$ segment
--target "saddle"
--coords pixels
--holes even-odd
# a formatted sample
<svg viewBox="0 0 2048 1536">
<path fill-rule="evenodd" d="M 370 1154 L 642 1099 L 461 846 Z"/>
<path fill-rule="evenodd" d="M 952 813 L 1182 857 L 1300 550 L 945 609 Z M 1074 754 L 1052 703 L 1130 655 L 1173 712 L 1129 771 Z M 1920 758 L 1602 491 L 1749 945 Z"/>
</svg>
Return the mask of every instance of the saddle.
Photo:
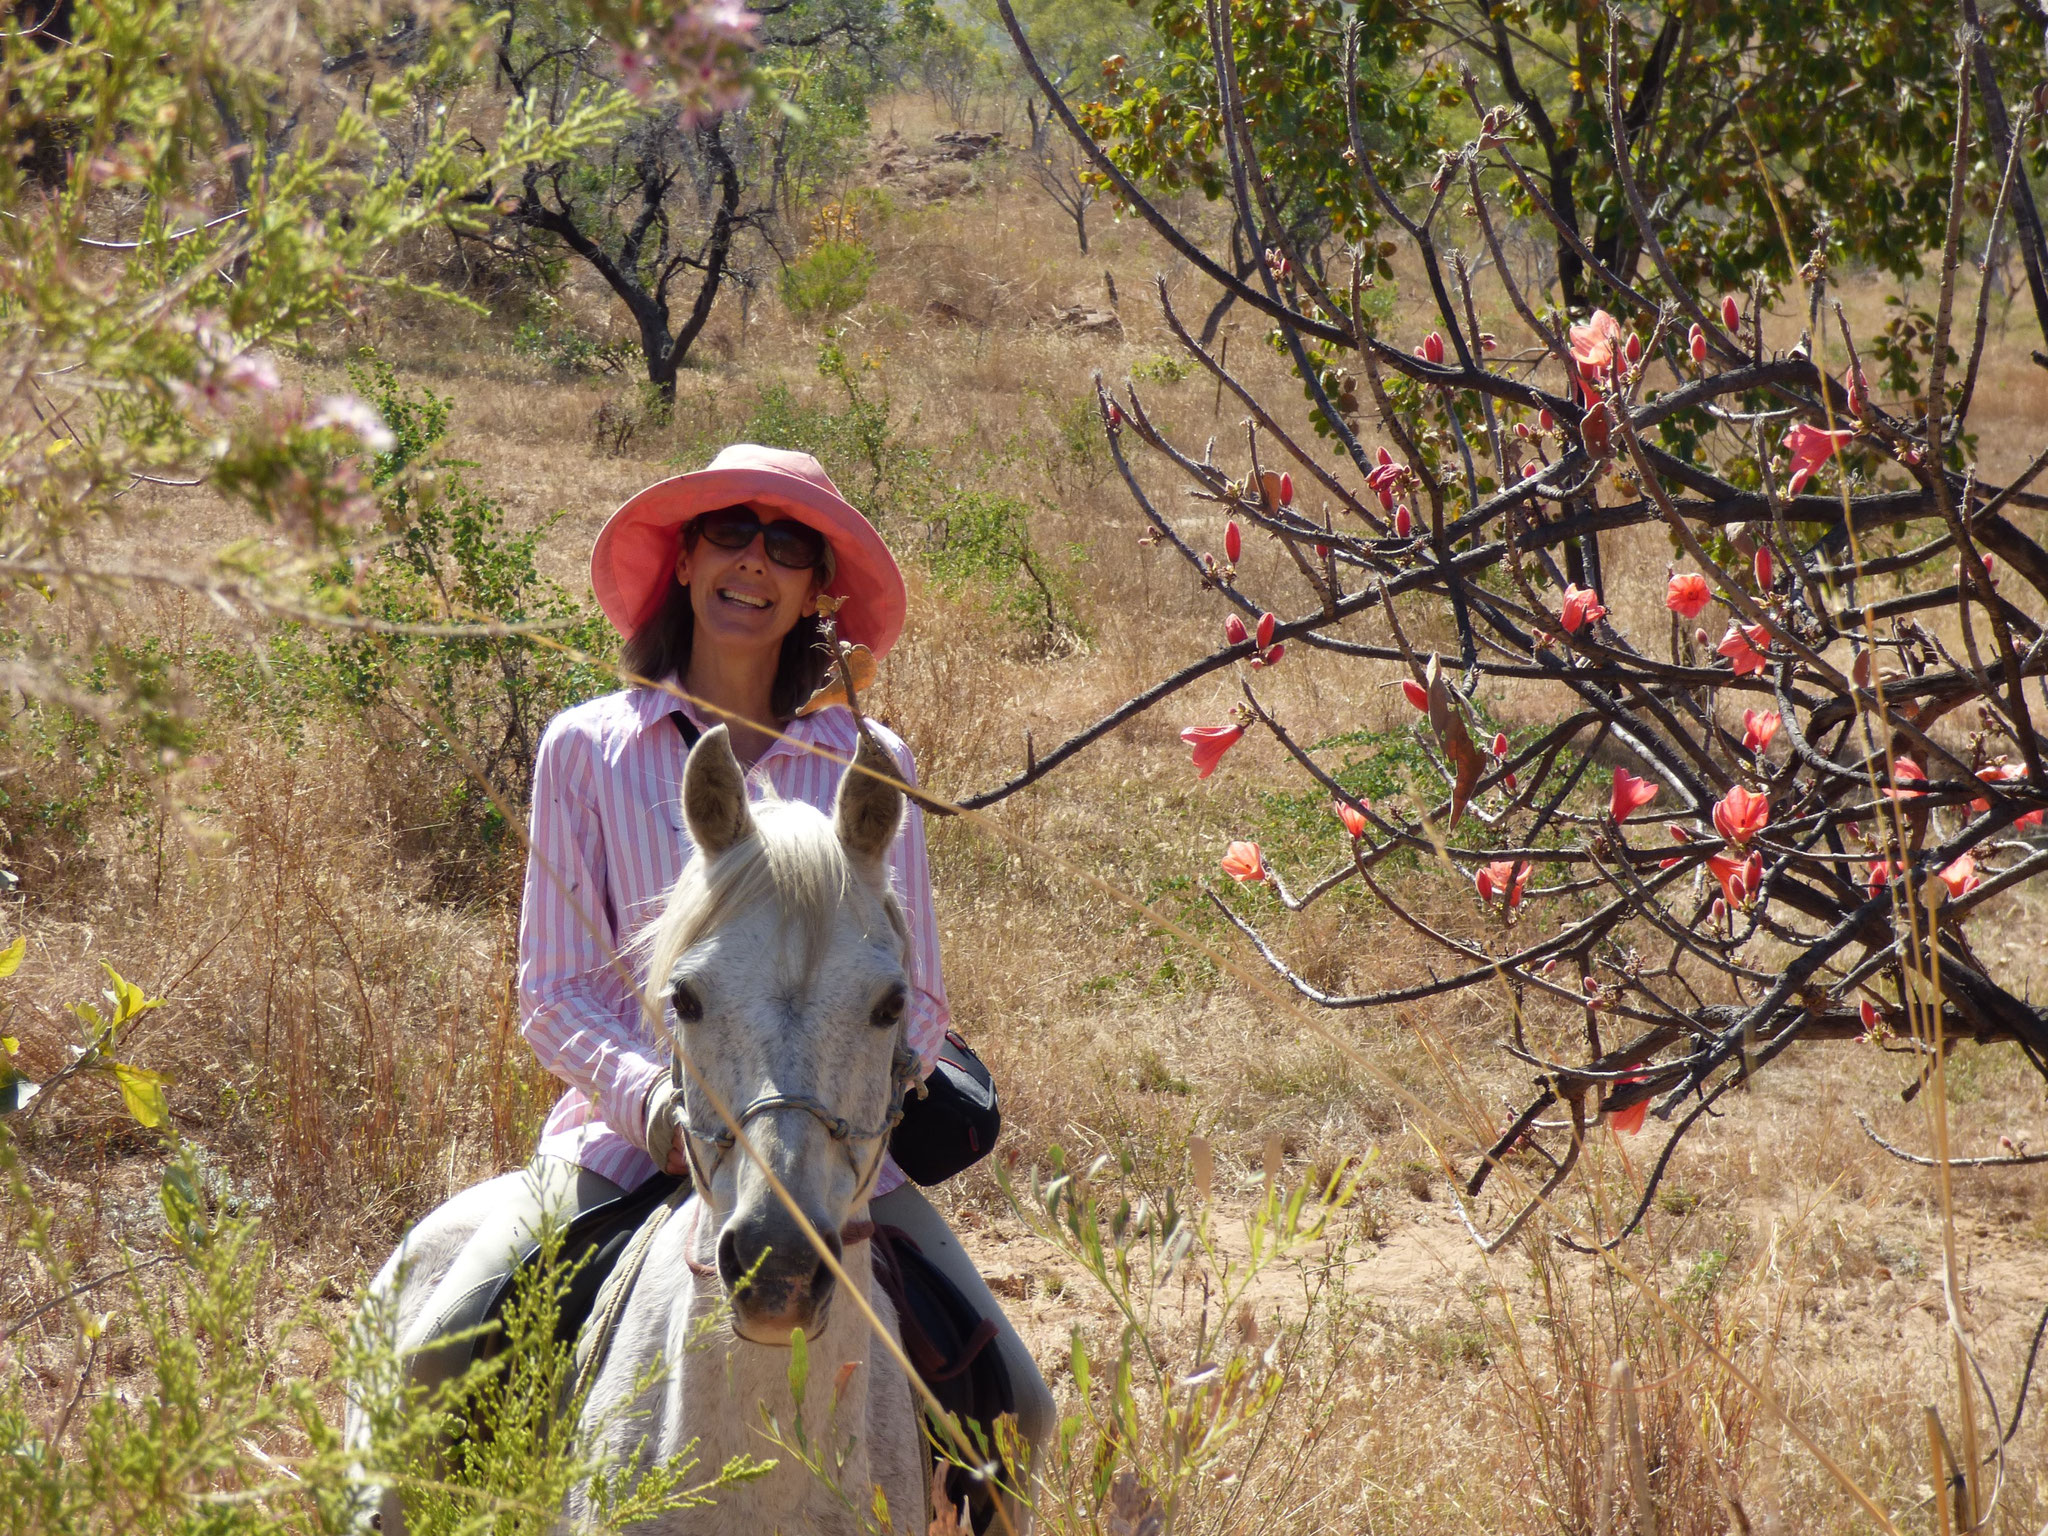
<svg viewBox="0 0 2048 1536">
<path fill-rule="evenodd" d="M 872 1264 L 877 1283 L 895 1305 L 904 1352 L 942 1407 L 964 1425 L 982 1461 L 1000 1463 L 996 1422 L 1016 1409 L 1014 1387 L 999 1350 L 991 1347 L 998 1330 L 902 1229 L 877 1224 L 872 1231 Z M 595 1313 L 604 1313 L 593 1333 L 608 1336 L 609 1322 L 625 1299 L 612 1279 L 631 1285 L 645 1246 L 621 1272 L 618 1266 L 646 1227 L 682 1203 L 688 1192 L 688 1177 L 657 1174 L 629 1193 L 586 1210 L 570 1221 L 558 1259 L 570 1275 L 556 1320 L 555 1342 L 577 1348 L 579 1384 L 601 1359 L 608 1337 L 584 1337 Z M 540 1261 L 540 1244 L 531 1244 L 491 1298 L 474 1348 L 477 1359 L 491 1359 L 506 1347 L 503 1313 L 520 1281 Z M 976 1533 L 988 1531 L 996 1516 L 996 1501 L 989 1481 L 959 1466 L 949 1466 L 945 1489 L 952 1508 L 967 1503 Z M 933 1424 L 928 1433 L 937 1447 L 954 1444 L 944 1430 Z"/>
</svg>

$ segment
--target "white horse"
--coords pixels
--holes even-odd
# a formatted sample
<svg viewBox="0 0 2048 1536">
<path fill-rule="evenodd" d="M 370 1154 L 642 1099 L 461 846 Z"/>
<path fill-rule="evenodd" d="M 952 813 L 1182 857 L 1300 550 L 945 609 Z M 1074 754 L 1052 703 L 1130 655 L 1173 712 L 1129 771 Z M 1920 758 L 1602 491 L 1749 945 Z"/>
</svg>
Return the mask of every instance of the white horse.
<svg viewBox="0 0 2048 1536">
<path fill-rule="evenodd" d="M 703 736 L 684 770 L 683 809 L 696 850 L 649 935 L 648 994 L 693 1068 L 682 1102 L 696 1193 L 656 1230 L 612 1330 L 582 1410 L 602 1452 L 643 1467 L 692 1446 L 704 1477 L 738 1454 L 779 1460 L 775 1472 L 721 1494 L 715 1506 L 682 1510 L 635 1529 L 649 1533 L 853 1532 L 880 1488 L 897 1531 L 925 1530 L 930 1462 L 907 1378 L 851 1299 L 834 1306 L 836 1278 L 769 1182 L 771 1171 L 894 1338 L 895 1311 L 871 1275 L 866 1208 L 912 1062 L 904 1040 L 907 933 L 883 863 L 903 816 L 901 791 L 860 768 L 893 775 L 895 765 L 864 740 L 829 818 L 802 802 L 751 804 L 724 727 Z M 415 1227 L 374 1282 L 393 1298 L 401 1350 L 419 1347 L 420 1307 L 478 1220 L 460 1196 Z M 805 1424 L 826 1466 L 838 1465 L 837 1490 L 774 1446 L 762 1431 L 768 1414 L 787 1432 L 794 1421 L 789 1343 L 801 1327 L 810 1359 Z M 759 1162 L 741 1147 L 710 1095 L 739 1123 Z M 396 1499 L 385 1497 L 381 1530 L 398 1530 Z M 564 1511 L 573 1526 L 590 1514 L 580 1493 Z"/>
</svg>

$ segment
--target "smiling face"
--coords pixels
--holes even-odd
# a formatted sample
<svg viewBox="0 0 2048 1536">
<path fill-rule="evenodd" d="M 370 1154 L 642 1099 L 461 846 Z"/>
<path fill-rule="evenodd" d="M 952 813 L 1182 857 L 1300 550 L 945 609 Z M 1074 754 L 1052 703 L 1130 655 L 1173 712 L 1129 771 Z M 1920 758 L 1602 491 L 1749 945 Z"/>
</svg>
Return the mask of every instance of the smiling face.
<svg viewBox="0 0 2048 1536">
<path fill-rule="evenodd" d="M 773 651 L 811 609 L 812 601 L 824 582 L 821 569 L 793 569 L 768 558 L 763 537 L 757 535 L 744 549 L 726 550 L 702 538 L 684 541 L 675 565 L 676 580 L 690 592 L 695 621 L 695 643 L 738 652 Z"/>
</svg>

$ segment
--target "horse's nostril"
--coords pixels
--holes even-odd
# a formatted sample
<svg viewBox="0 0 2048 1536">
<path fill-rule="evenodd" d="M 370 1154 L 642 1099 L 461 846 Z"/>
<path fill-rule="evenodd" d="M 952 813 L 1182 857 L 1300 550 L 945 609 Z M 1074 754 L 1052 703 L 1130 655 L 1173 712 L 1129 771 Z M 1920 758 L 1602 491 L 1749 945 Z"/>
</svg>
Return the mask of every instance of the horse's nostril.
<svg viewBox="0 0 2048 1536">
<path fill-rule="evenodd" d="M 746 1270 L 739 1260 L 737 1239 L 734 1232 L 728 1228 L 719 1238 L 716 1253 L 717 1267 L 720 1277 L 728 1287 L 734 1286 Z"/>
<path fill-rule="evenodd" d="M 810 1298 L 814 1306 L 821 1305 L 825 1299 L 832 1291 L 836 1282 L 836 1278 L 831 1268 L 822 1259 L 813 1271 L 810 1283 Z"/>
</svg>

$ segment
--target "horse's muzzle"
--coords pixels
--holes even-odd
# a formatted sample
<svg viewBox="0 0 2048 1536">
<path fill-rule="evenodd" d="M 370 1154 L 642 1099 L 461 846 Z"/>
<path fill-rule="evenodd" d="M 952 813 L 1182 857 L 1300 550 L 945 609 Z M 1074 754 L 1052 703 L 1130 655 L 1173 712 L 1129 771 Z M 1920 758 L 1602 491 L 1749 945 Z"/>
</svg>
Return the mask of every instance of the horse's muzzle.
<svg viewBox="0 0 2048 1536">
<path fill-rule="evenodd" d="M 718 1272 L 731 1298 L 735 1331 L 752 1342 L 786 1344 L 794 1328 L 813 1333 L 821 1326 L 837 1282 L 833 1270 L 787 1212 L 777 1209 L 735 1215 L 720 1234 L 716 1252 Z M 842 1256 L 842 1242 L 834 1226 L 813 1218 L 813 1223 L 835 1262 Z"/>
</svg>

